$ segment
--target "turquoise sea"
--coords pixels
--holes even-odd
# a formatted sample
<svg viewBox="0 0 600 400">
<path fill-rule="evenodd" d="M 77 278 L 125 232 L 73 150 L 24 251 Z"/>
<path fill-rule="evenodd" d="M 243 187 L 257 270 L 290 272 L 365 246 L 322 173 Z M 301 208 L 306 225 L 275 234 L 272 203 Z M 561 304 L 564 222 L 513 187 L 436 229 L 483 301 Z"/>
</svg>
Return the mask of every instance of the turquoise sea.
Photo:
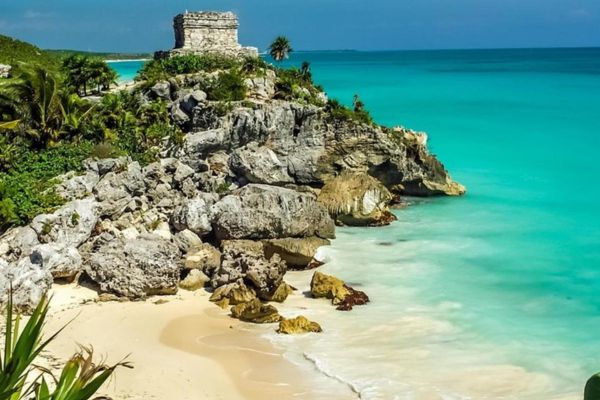
<svg viewBox="0 0 600 400">
<path fill-rule="evenodd" d="M 380 124 L 405 126 L 428 133 L 430 150 L 441 158 L 455 179 L 467 186 L 468 194 L 463 198 L 408 199 L 410 207 L 396 211 L 399 221 L 386 229 L 340 229 L 334 245 L 323 250 L 330 262 L 323 268 L 368 292 L 373 303 L 349 314 L 334 312 L 321 320 L 327 334 L 309 339 L 276 339 L 323 372 L 351 386 L 364 399 L 580 399 L 585 380 L 600 369 L 600 161 L 600 49 L 501 50 L 295 53 L 286 64 L 299 66 L 304 59 L 311 62 L 315 82 L 322 84 L 330 96 L 349 104 L 356 92 Z"/>
</svg>

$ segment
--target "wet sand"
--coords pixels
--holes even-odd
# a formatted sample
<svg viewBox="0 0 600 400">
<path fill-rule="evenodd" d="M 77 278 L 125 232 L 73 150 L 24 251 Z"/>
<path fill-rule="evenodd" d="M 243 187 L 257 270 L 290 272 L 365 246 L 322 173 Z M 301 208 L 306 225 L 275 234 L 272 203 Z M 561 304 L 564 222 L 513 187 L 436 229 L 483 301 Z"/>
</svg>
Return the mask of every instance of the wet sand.
<svg viewBox="0 0 600 400">
<path fill-rule="evenodd" d="M 144 302 L 94 302 L 96 293 L 88 289 L 70 285 L 54 287 L 52 306 L 46 332 L 53 332 L 69 321 L 75 318 L 50 346 L 45 354 L 47 364 L 56 365 L 65 360 L 81 345 L 93 345 L 97 357 L 105 357 L 109 363 L 118 361 L 125 357 L 134 365 L 134 369 L 120 368 L 110 383 L 102 388 L 101 394 L 117 399 L 232 399 L 275 398 L 279 399 L 320 398 L 312 393 L 312 382 L 306 371 L 285 359 L 280 351 L 260 336 L 258 330 L 275 329 L 275 324 L 256 328 L 228 317 L 228 312 L 208 302 L 209 294 L 202 290 L 194 293 L 182 291 L 177 295 L 150 299 Z M 351 393 L 342 392 L 338 398 L 354 398 Z"/>
</svg>

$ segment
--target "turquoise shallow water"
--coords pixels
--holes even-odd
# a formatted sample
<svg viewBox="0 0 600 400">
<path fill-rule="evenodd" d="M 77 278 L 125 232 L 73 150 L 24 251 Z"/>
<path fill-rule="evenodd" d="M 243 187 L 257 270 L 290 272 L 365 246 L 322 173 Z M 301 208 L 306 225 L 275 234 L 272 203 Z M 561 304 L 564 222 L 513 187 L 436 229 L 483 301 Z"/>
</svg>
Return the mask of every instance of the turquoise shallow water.
<svg viewBox="0 0 600 400">
<path fill-rule="evenodd" d="M 428 132 L 430 149 L 441 158 L 454 177 L 470 190 L 465 198 L 410 199 L 411 207 L 396 211 L 400 222 L 383 229 L 340 229 L 337 241 L 325 251 L 331 262 L 324 268 L 369 292 L 373 304 L 349 314 L 334 314 L 323 321 L 327 332 L 318 339 L 295 339 L 293 349 L 317 364 L 319 368 L 347 382 L 368 399 L 577 399 L 588 376 L 600 370 L 600 206 L 598 201 L 600 166 L 596 158 L 600 143 L 600 49 L 561 49 L 553 50 L 491 50 L 365 53 L 355 52 L 296 53 L 286 64 L 299 65 L 304 59 L 311 62 L 315 80 L 332 96 L 348 104 L 357 92 L 378 122 L 389 125 L 401 125 Z"/>
</svg>

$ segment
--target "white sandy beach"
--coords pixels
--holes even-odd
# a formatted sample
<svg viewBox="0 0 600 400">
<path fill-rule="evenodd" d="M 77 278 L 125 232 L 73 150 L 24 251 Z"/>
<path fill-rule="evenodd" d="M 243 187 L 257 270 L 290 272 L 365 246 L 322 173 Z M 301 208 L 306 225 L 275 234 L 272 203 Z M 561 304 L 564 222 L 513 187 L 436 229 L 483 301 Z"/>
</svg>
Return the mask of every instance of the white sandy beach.
<svg viewBox="0 0 600 400">
<path fill-rule="evenodd" d="M 291 399 L 296 398 L 320 398 L 311 394 L 311 385 L 304 372 L 283 357 L 281 353 L 244 324 L 227 316 L 228 312 L 220 309 L 208 301 L 209 293 L 203 290 L 195 292 L 180 291 L 178 295 L 150 299 L 144 302 L 96 302 L 96 291 L 73 285 L 55 285 L 47 331 L 47 335 L 74 319 L 50 346 L 44 355 L 49 364 L 57 367 L 75 351 L 78 345 L 93 345 L 97 357 L 106 357 L 109 363 L 116 362 L 125 357 L 134 364 L 134 369 L 120 368 L 108 385 L 102 388 L 101 394 L 117 399 L 180 399 L 225 399 L 229 400 L 263 398 Z M 356 398 L 348 391 L 347 396 L 342 393 L 339 399 Z"/>
</svg>

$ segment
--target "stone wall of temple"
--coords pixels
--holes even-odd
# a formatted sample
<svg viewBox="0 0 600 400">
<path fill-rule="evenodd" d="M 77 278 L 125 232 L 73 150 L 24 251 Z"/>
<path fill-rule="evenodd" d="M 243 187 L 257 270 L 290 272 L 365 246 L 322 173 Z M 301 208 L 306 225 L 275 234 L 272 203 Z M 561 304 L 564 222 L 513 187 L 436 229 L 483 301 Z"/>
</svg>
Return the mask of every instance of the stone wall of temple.
<svg viewBox="0 0 600 400">
<path fill-rule="evenodd" d="M 230 12 L 218 13 L 220 12 L 197 12 L 187 13 L 177 15 L 174 19 L 175 43 L 175 48 L 171 51 L 171 55 L 214 53 L 219 53 L 231 55 L 255 55 L 259 54 L 255 48 L 245 48 L 240 45 L 238 41 L 238 29 L 239 25 L 237 16 Z"/>
</svg>

